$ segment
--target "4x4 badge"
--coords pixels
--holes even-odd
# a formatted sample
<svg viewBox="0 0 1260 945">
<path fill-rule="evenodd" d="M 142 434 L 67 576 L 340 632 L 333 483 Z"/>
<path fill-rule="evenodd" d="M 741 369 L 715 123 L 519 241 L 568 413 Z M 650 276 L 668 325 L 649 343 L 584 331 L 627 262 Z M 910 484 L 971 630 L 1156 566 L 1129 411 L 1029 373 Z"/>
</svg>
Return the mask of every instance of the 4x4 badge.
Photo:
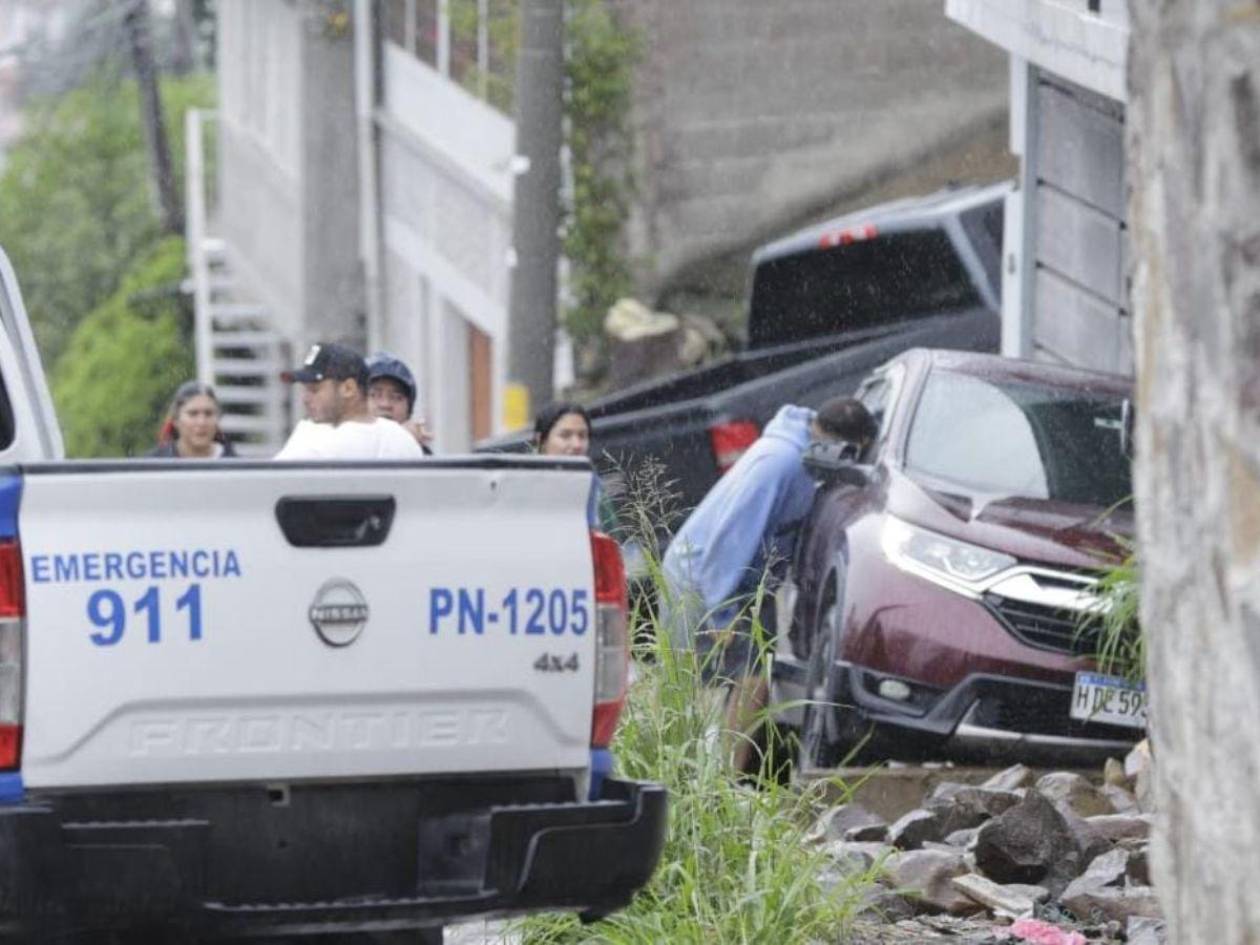
<svg viewBox="0 0 1260 945">
<path fill-rule="evenodd" d="M 327 581 L 317 592 L 308 612 L 310 622 L 322 640 L 332 647 L 344 647 L 354 642 L 362 631 L 369 617 L 369 608 L 365 598 L 356 586 L 348 580 L 338 578 Z"/>
</svg>

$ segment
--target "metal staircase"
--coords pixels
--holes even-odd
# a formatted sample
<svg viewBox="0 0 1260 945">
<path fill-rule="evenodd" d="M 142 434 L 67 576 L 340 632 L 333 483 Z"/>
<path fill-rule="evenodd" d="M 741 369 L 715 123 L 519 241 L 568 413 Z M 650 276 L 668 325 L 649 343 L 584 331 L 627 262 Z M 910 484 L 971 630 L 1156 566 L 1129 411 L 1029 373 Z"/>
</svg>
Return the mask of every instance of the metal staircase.
<svg viewBox="0 0 1260 945">
<path fill-rule="evenodd" d="M 281 448 L 290 428 L 289 389 L 278 376 L 288 365 L 288 342 L 272 329 L 266 308 L 245 299 L 231 273 L 226 243 L 209 233 L 207 208 L 203 130 L 206 122 L 213 119 L 213 113 L 190 109 L 186 116 L 187 190 L 187 252 L 193 287 L 197 379 L 214 387 L 222 410 L 221 427 L 241 456 L 268 458 Z"/>
</svg>

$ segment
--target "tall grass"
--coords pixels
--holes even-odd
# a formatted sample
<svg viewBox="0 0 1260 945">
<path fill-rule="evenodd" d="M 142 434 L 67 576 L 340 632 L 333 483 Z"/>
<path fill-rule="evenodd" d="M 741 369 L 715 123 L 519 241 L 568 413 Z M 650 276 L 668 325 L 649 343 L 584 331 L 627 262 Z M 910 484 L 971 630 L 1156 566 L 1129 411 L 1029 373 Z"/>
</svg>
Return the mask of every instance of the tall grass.
<svg viewBox="0 0 1260 945">
<path fill-rule="evenodd" d="M 597 942 L 618 945 L 749 943 L 784 945 L 838 940 L 856 909 L 869 878 L 856 875 L 827 890 L 819 882 L 829 862 L 824 851 L 804 839 L 816 817 L 822 785 L 800 791 L 769 777 L 772 758 L 763 759 L 763 776 L 753 785 L 732 768 L 716 734 L 723 718 L 718 691 L 703 685 L 695 656 L 672 649 L 661 632 L 651 644 L 650 660 L 639 660 L 635 682 L 614 747 L 620 777 L 664 783 L 669 791 L 669 827 L 663 855 L 655 876 L 626 909 L 584 928 L 574 916 L 536 917 L 522 922 L 525 943 Z"/>
<path fill-rule="evenodd" d="M 1090 624 L 1099 628 L 1095 658 L 1101 672 L 1139 681 L 1144 677 L 1146 660 L 1146 640 L 1138 619 L 1140 589 L 1137 559 L 1131 547 L 1126 557 L 1103 575 L 1094 591 L 1101 603 L 1098 613 L 1088 619 Z"/>
<path fill-rule="evenodd" d="M 762 754 L 760 777 L 740 775 L 729 762 L 729 740 L 720 736 L 723 717 L 722 691 L 702 682 L 700 661 L 692 650 L 675 649 L 652 606 L 640 606 L 632 616 L 636 673 L 614 747 L 619 777 L 663 783 L 669 790 L 669 827 L 662 859 L 653 879 L 626 909 L 587 927 L 571 916 L 532 917 L 521 924 L 527 944 L 592 942 L 625 945 L 744 943 L 787 945 L 839 940 L 872 877 L 855 875 L 824 887 L 819 878 L 830 862 L 825 852 L 805 839 L 818 814 L 822 792 L 835 786 L 820 782 L 805 788 L 784 785 L 774 776 L 779 759 Z M 660 589 L 660 563 L 655 553 L 647 551 L 648 579 Z M 650 527 L 659 519 L 645 512 L 640 522 Z"/>
<path fill-rule="evenodd" d="M 1124 555 L 1116 557 L 1109 569 L 1104 572 L 1090 593 L 1097 601 L 1078 618 L 1076 636 L 1078 643 L 1091 638 L 1094 651 L 1092 655 L 1100 672 L 1136 682 L 1144 679 L 1146 654 L 1145 636 L 1139 623 L 1140 573 L 1135 545 L 1130 539 L 1112 535 Z"/>
</svg>

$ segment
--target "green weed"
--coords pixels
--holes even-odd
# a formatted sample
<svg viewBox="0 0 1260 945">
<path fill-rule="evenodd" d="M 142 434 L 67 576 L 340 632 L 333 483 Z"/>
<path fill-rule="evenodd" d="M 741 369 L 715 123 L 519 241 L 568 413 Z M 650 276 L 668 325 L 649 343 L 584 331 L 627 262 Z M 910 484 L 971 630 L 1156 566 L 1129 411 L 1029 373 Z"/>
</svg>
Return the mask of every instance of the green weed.
<svg viewBox="0 0 1260 945">
<path fill-rule="evenodd" d="M 829 871 L 827 853 L 805 839 L 818 814 L 823 792 L 835 793 L 836 785 L 821 781 L 805 787 L 780 784 L 774 751 L 763 751 L 759 775 L 743 776 L 730 765 L 729 737 L 723 737 L 723 692 L 702 681 L 702 664 L 693 650 L 674 647 L 653 606 L 643 605 L 633 615 L 636 642 L 635 678 L 614 747 L 620 777 L 664 783 L 670 794 L 669 828 L 664 852 L 655 876 L 627 908 L 586 927 L 574 916 L 533 917 L 520 923 L 526 944 L 589 942 L 622 945 L 761 943 L 780 945 L 840 940 L 873 876 L 842 876 Z M 661 589 L 659 560 L 650 550 L 644 555 L 649 582 Z M 647 515 L 626 526 L 653 525 L 657 516 Z"/>
</svg>

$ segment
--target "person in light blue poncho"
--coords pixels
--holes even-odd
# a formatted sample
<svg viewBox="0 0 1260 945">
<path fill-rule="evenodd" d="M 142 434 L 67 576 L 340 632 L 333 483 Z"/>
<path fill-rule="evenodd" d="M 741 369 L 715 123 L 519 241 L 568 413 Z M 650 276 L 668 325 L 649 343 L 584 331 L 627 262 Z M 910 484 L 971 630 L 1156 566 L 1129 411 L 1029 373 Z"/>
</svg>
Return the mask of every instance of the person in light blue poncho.
<svg viewBox="0 0 1260 945">
<path fill-rule="evenodd" d="M 788 404 L 780 409 L 759 438 L 707 494 L 670 542 L 662 563 L 664 582 L 663 619 L 675 646 L 694 646 L 701 657 L 705 677 L 732 684 L 727 705 L 728 728 L 742 732 L 745 721 L 763 708 L 768 691 L 762 674 L 754 672 L 758 653 L 750 632 L 751 610 L 764 576 L 767 580 L 758 617 L 767 635 L 774 632 L 773 590 L 790 558 L 798 529 L 810 511 L 817 485 L 801 463 L 805 449 L 815 440 L 849 441 L 860 451 L 876 437 L 877 424 L 859 400 L 834 397 L 817 410 Z M 746 738 L 735 745 L 734 761 L 741 769 L 750 755 Z"/>
</svg>

